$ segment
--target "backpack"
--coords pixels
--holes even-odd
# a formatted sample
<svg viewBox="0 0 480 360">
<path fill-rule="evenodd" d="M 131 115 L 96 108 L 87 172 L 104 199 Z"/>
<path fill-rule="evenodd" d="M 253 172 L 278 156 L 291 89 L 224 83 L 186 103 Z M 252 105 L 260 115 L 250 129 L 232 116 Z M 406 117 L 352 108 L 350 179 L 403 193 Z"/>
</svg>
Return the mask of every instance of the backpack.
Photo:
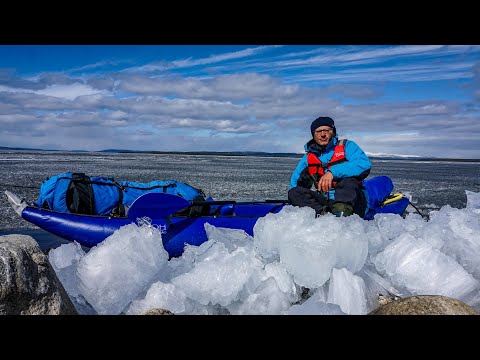
<svg viewBox="0 0 480 360">
<path fill-rule="evenodd" d="M 177 195 L 187 200 L 204 199 L 205 195 L 203 191 L 180 181 L 170 180 L 157 180 L 147 183 L 143 183 L 127 181 L 116 181 L 112 178 L 98 177 L 91 177 L 81 173 L 66 172 L 48 178 L 41 184 L 39 196 L 36 205 L 40 208 L 48 209 L 60 212 L 93 215 L 125 216 L 128 208 L 138 197 L 146 193 L 159 192 Z"/>
</svg>

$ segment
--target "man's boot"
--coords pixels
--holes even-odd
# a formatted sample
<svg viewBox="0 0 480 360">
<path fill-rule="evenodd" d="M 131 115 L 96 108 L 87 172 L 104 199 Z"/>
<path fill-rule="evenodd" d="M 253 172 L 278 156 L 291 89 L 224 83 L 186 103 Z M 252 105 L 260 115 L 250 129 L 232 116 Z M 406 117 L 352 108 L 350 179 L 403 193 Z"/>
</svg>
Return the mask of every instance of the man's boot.
<svg viewBox="0 0 480 360">
<path fill-rule="evenodd" d="M 316 217 L 322 216 L 329 212 L 328 204 L 323 206 L 318 206 L 314 208 L 314 209 L 316 213 Z"/>
<path fill-rule="evenodd" d="M 340 217 L 344 216 L 344 217 L 352 215 L 354 213 L 353 211 L 353 207 L 350 205 L 345 203 L 337 202 L 339 203 L 334 203 L 332 209 L 332 215 L 333 213 L 336 217 Z"/>
</svg>

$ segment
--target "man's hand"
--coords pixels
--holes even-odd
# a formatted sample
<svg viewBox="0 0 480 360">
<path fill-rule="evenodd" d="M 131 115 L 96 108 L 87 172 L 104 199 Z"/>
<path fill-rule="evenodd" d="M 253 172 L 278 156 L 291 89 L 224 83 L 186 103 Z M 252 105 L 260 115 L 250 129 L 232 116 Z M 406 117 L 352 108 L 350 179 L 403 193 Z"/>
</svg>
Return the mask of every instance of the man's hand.
<svg viewBox="0 0 480 360">
<path fill-rule="evenodd" d="M 333 174 L 329 171 L 327 171 L 320 179 L 318 185 L 318 190 L 321 191 L 325 192 L 330 190 L 332 187 Z"/>
</svg>

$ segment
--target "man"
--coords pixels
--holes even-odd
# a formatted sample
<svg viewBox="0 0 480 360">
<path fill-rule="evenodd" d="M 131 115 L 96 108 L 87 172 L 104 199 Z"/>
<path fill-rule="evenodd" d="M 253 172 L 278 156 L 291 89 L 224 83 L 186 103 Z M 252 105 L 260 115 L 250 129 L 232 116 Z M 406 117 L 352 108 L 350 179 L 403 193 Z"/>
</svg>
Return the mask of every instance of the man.
<svg viewBox="0 0 480 360">
<path fill-rule="evenodd" d="M 298 164 L 291 177 L 288 198 L 292 205 L 301 207 L 306 206 L 312 207 L 316 212 L 317 216 L 330 211 L 338 217 L 343 216 L 349 216 L 355 213 L 363 218 L 366 207 L 366 200 L 360 183 L 370 174 L 371 162 L 361 148 L 354 142 L 350 140 L 339 140 L 337 136 L 334 121 L 329 117 L 319 117 L 311 123 L 312 139 L 307 142 L 304 147 L 306 152 Z M 315 192 L 309 189 L 315 184 Z"/>
</svg>

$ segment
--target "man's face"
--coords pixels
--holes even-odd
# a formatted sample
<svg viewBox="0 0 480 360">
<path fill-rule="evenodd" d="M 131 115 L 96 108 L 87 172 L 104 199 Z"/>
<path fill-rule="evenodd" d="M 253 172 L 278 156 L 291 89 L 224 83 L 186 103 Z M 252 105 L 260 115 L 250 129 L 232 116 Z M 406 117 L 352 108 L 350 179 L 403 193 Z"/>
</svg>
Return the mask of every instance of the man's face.
<svg viewBox="0 0 480 360">
<path fill-rule="evenodd" d="M 329 142 L 333 136 L 333 129 L 328 126 L 320 126 L 315 130 L 314 135 L 314 139 L 318 145 L 322 146 L 326 146 Z"/>
</svg>

